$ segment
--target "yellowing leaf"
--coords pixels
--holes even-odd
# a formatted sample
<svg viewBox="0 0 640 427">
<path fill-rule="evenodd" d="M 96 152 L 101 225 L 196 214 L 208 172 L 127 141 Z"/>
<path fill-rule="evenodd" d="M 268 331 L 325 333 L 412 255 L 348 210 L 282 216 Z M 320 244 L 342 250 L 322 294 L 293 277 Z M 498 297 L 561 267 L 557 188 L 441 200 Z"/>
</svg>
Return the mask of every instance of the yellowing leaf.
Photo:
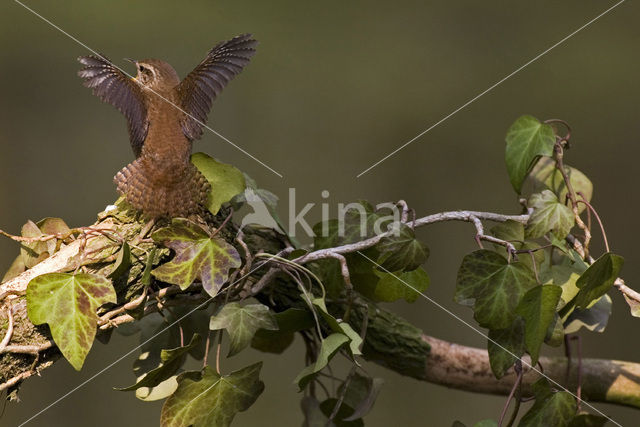
<svg viewBox="0 0 640 427">
<path fill-rule="evenodd" d="M 156 231 L 152 236 L 153 240 L 175 251 L 175 255 L 173 259 L 152 271 L 153 275 L 158 279 L 165 282 L 178 285 L 184 290 L 196 279 L 200 280 L 206 292 L 214 298 L 228 279 L 228 273 L 231 268 L 237 268 L 241 265 L 240 256 L 235 248 L 221 239 L 215 237 L 211 238 L 201 227 L 190 221 L 183 219 L 174 219 L 170 226 Z"/>
<path fill-rule="evenodd" d="M 554 159 L 549 157 L 542 157 L 531 171 L 526 182 L 532 181 L 533 192 L 539 192 L 548 189 L 554 192 L 560 201 L 565 199 L 568 192 L 562 175 L 556 167 L 556 163 Z M 590 180 L 579 170 L 565 164 L 565 169 L 574 192 L 580 193 L 585 197 L 587 202 L 590 202 L 593 194 L 593 186 Z M 579 204 L 578 209 L 581 213 L 587 206 L 583 204 Z"/>
<path fill-rule="evenodd" d="M 76 370 L 80 370 L 93 342 L 96 333 L 98 318 L 96 311 L 103 303 L 116 303 L 116 294 L 109 280 L 101 276 L 81 273 L 76 275 L 63 273 L 49 273 L 37 277 L 29 282 L 26 293 L 28 316 L 32 323 L 37 325 L 45 323 L 49 325 L 54 341 L 64 356 Z"/>
</svg>

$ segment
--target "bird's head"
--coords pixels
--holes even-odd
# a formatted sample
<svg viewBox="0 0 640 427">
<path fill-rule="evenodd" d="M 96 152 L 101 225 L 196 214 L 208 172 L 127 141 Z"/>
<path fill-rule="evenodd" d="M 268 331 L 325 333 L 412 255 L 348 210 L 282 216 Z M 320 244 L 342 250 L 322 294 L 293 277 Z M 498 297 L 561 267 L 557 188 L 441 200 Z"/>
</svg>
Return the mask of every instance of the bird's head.
<svg viewBox="0 0 640 427">
<path fill-rule="evenodd" d="M 154 90 L 167 90 L 172 88 L 180 83 L 180 79 L 174 68 L 166 62 L 155 59 L 133 60 L 127 59 L 136 65 L 137 71 L 137 75 L 135 79 L 143 88 Z"/>
</svg>

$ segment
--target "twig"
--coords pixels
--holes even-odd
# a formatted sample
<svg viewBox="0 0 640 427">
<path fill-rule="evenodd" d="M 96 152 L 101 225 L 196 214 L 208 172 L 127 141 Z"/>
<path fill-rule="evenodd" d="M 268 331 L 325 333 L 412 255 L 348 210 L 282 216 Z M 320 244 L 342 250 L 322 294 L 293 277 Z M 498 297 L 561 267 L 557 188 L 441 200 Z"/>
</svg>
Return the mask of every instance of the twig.
<svg viewBox="0 0 640 427">
<path fill-rule="evenodd" d="M 0 353 L 0 354 L 5 353 L 25 354 L 29 354 L 36 355 L 43 351 L 53 347 L 55 345 L 53 341 L 50 340 L 40 345 L 7 345 Z"/>
<path fill-rule="evenodd" d="M 507 412 L 509 405 L 515 394 L 517 389 L 519 389 L 521 386 L 523 374 L 522 363 L 520 359 L 515 362 L 514 370 L 517 374 L 517 378 L 509 394 L 506 402 L 502 410 L 498 423 L 498 427 L 502 427 L 503 422 Z M 513 420 L 517 414 L 519 407 L 519 399 L 516 400 L 516 405 L 514 408 L 514 414 L 509 422 L 509 426 L 512 424 Z"/>
<path fill-rule="evenodd" d="M 588 255 L 588 251 L 591 238 L 591 233 L 589 228 L 585 224 L 580 216 L 578 208 L 578 200 L 563 162 L 564 151 L 563 146 L 563 142 L 568 142 L 569 131 L 568 135 L 558 140 L 554 146 L 554 157 L 556 161 L 556 168 L 562 175 L 567 191 L 567 196 L 571 203 L 571 207 L 576 223 L 581 230 L 585 233 L 583 246 L 585 255 Z"/>
<path fill-rule="evenodd" d="M 346 379 L 343 384 L 343 387 L 337 401 L 329 418 L 330 421 L 333 421 L 337 415 L 346 395 L 347 390 L 350 383 L 352 379 L 356 372 L 357 367 L 353 366 L 350 371 Z"/>
<path fill-rule="evenodd" d="M 488 212 L 466 211 L 450 211 L 426 216 L 415 220 L 415 227 L 419 227 L 440 222 L 455 221 L 473 222 L 476 220 L 485 220 L 497 222 L 505 222 L 511 220 L 526 224 L 529 219 L 529 215 L 505 215 Z M 293 262 L 300 264 L 304 264 L 313 261 L 330 257 L 334 254 L 346 254 L 364 250 L 376 245 L 381 239 L 392 234 L 393 229 L 370 238 L 354 243 L 331 248 L 317 250 L 297 258 Z M 510 243 L 490 236 L 486 236 L 483 231 L 484 237 L 481 239 L 505 246 L 510 250 Z"/>
<path fill-rule="evenodd" d="M 599 215 L 595 209 L 586 199 L 586 198 L 582 192 L 576 193 L 581 196 L 581 200 L 578 200 L 579 203 L 583 203 L 588 209 L 588 211 L 592 212 L 596 218 L 597 221 L 600 227 L 604 242 L 605 246 L 607 252 L 610 252 L 610 248 L 604 226 Z"/>
<path fill-rule="evenodd" d="M 7 302 L 7 308 L 6 312 L 7 312 L 8 323 L 7 330 L 3 339 L 0 343 L 0 354 L 5 350 L 11 339 L 13 334 L 14 325 L 14 321 L 12 309 L 11 302 Z"/>
<path fill-rule="evenodd" d="M 3 391 L 15 385 L 21 381 L 31 376 L 36 373 L 35 371 L 31 370 L 30 371 L 26 371 L 20 374 L 1 384 L 0 385 L 0 391 Z"/>
</svg>

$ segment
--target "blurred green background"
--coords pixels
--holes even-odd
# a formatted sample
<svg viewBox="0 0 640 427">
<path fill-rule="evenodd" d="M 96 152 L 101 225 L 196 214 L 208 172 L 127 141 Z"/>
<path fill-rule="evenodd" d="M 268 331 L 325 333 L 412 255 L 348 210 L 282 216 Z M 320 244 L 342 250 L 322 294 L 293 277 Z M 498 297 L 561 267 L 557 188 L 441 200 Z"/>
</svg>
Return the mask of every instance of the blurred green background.
<svg viewBox="0 0 640 427">
<path fill-rule="evenodd" d="M 298 208 L 308 202 L 322 203 L 321 190 L 329 190 L 331 205 L 363 198 L 375 202 L 403 199 L 421 215 L 455 208 L 518 213 L 518 205 L 503 166 L 504 136 L 509 125 L 522 113 L 567 120 L 573 127 L 572 147 L 565 161 L 585 172 L 595 184 L 594 202 L 605 224 L 613 250 L 627 258 L 623 274 L 628 284 L 640 290 L 640 253 L 637 249 L 638 183 L 640 72 L 640 4 L 628 1 L 360 178 L 357 174 L 615 3 L 608 1 L 394 1 L 158 1 L 28 1 L 28 6 L 132 73 L 134 68 L 120 58 L 156 57 L 169 61 L 183 77 L 216 42 L 249 31 L 261 42 L 255 59 L 215 102 L 209 125 L 284 175 L 281 179 L 208 131 L 195 148 L 239 167 L 282 198 L 282 215 L 286 218 L 287 188 L 296 188 Z M 0 3 L 0 228 L 17 234 L 25 220 L 57 215 L 73 226 L 90 224 L 100 210 L 117 197 L 111 177 L 132 159 L 124 120 L 114 108 L 102 103 L 80 84 L 76 57 L 90 52 L 11 0 Z M 372 413 L 366 418 L 368 426 L 449 426 L 455 418 L 467 423 L 498 417 L 505 398 L 466 393 L 418 382 L 374 366 L 366 367 L 387 382 Z M 158 424 L 160 405 L 140 402 L 131 394 L 114 391 L 111 387 L 132 384 L 132 354 L 31 422 L 32 426 L 152 426 Z M 280 358 L 249 351 L 224 363 L 227 370 L 264 358 L 265 392 L 248 412 L 238 415 L 235 426 L 300 426 L 302 418 L 293 379 L 303 365 L 303 347 L 298 343 Z M 137 345 L 137 340 L 115 335 L 109 347 L 96 342 L 80 374 L 63 361 L 22 387 L 20 404 L 7 404 L 0 425 L 17 425 Z M 426 266 L 433 280 L 428 295 L 469 321 L 470 311 L 451 302 L 455 278 L 462 255 L 474 249 L 473 228 L 466 223 L 437 225 L 418 231 L 433 253 Z M 632 319 L 622 298 L 613 292 L 614 308 L 606 334 L 583 334 L 585 356 L 640 361 L 640 319 Z M 423 299 L 413 304 L 396 304 L 392 307 L 433 336 L 483 348 L 486 340 Z M 597 405 L 622 425 L 636 425 L 640 412 L 615 406 Z M 5 271 L 19 247 L 0 239 L 0 270 Z M 320 220 L 319 206 L 307 218 Z"/>
</svg>

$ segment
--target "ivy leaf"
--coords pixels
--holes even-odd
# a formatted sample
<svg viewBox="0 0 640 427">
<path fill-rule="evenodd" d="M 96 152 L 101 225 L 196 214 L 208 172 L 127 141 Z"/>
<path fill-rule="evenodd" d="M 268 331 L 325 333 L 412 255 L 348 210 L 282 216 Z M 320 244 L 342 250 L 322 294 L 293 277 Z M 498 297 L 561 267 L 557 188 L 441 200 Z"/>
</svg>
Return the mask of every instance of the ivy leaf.
<svg viewBox="0 0 640 427">
<path fill-rule="evenodd" d="M 331 422 L 328 417 L 322 411 L 320 407 L 320 403 L 314 396 L 305 396 L 301 401 L 301 406 L 304 416 L 303 427 L 336 427 L 335 423 Z"/>
<path fill-rule="evenodd" d="M 473 307 L 474 317 L 482 327 L 493 329 L 503 329 L 509 327 L 516 318 L 515 310 L 523 295 L 537 284 L 532 271 L 525 264 L 518 262 L 508 263 L 504 257 L 490 250 L 479 250 L 465 256 L 458 273 L 454 298 L 459 304 Z"/>
<path fill-rule="evenodd" d="M 36 277 L 29 282 L 26 293 L 28 317 L 33 324 L 38 325 L 48 323 L 54 341 L 64 356 L 76 370 L 80 370 L 91 347 L 96 333 L 98 318 L 96 311 L 103 304 L 116 302 L 116 294 L 109 280 L 99 275 L 87 274 L 48 273 Z"/>
<path fill-rule="evenodd" d="M 608 422 L 607 418 L 602 416 L 586 413 L 579 413 L 570 422 L 568 427 L 602 427 Z"/>
<path fill-rule="evenodd" d="M 258 379 L 263 362 L 259 362 L 224 376 L 220 375 L 208 366 L 199 372 L 185 372 L 178 377 L 179 386 L 175 393 L 166 400 L 162 408 L 160 423 L 161 427 L 206 427 L 210 426 L 223 427 L 229 426 L 237 413 L 247 410 L 257 399 L 264 389 L 264 383 Z"/>
<path fill-rule="evenodd" d="M 505 160 L 511 184 L 517 193 L 521 193 L 521 188 L 525 178 L 534 165 L 536 160 L 541 156 L 552 156 L 555 142 L 554 130 L 550 125 L 541 123 L 539 120 L 531 116 L 526 115 L 517 119 L 512 125 L 508 131 L 506 138 L 506 143 Z"/>
<path fill-rule="evenodd" d="M 491 233 L 496 237 L 500 239 L 509 241 L 515 244 L 519 242 L 524 242 L 525 239 L 524 226 L 521 222 L 510 220 L 503 222 L 496 225 L 491 228 Z"/>
<path fill-rule="evenodd" d="M 243 192 L 246 186 L 243 173 L 232 165 L 221 163 L 202 152 L 192 154 L 191 161 L 205 177 L 211 186 L 211 190 L 208 201 L 207 208 L 213 215 L 217 214 L 222 204 L 228 202 L 236 195 Z"/>
<path fill-rule="evenodd" d="M 317 360 L 313 363 L 306 367 L 299 373 L 294 382 L 298 384 L 300 390 L 303 390 L 316 374 L 326 367 L 329 362 L 342 346 L 348 342 L 349 338 L 345 335 L 341 333 L 333 333 L 321 341 L 321 346 L 318 355 Z"/>
<path fill-rule="evenodd" d="M 3 277 L 0 281 L 1 284 L 12 279 L 16 277 L 26 271 L 26 267 L 23 260 L 22 255 L 18 255 L 14 260 L 7 271 Z"/>
<path fill-rule="evenodd" d="M 564 239 L 568 234 L 574 224 L 575 220 L 573 213 L 569 207 L 559 202 L 557 196 L 549 190 L 545 190 L 541 193 L 537 193 L 531 196 L 528 201 L 528 206 L 533 209 L 526 230 L 527 237 L 534 238 L 542 237 L 550 231 L 559 239 Z"/>
<path fill-rule="evenodd" d="M 622 257 L 609 252 L 604 254 L 595 261 L 580 277 L 575 284 L 580 290 L 576 297 L 576 305 L 580 308 L 587 308 L 591 302 L 599 298 L 607 292 L 612 286 L 619 274 L 624 262 Z"/>
<path fill-rule="evenodd" d="M 527 181 L 531 181 L 534 192 L 540 192 L 546 189 L 553 191 L 559 200 L 565 200 L 568 192 L 561 172 L 557 169 L 555 159 L 548 157 L 541 157 L 527 177 Z M 587 202 L 590 202 L 593 194 L 593 186 L 590 180 L 579 170 L 565 164 L 565 171 L 568 176 L 574 192 L 581 193 L 585 197 Z M 578 209 L 579 213 L 585 210 L 587 205 L 579 204 Z"/>
<path fill-rule="evenodd" d="M 540 348 L 547 334 L 549 327 L 555 319 L 556 308 L 563 290 L 558 286 L 552 285 L 540 285 L 528 291 L 521 300 L 516 310 L 517 313 L 525 319 L 525 341 L 526 347 L 532 359 L 532 364 L 535 365 L 538 360 Z"/>
<path fill-rule="evenodd" d="M 217 315 L 211 317 L 209 327 L 212 330 L 226 329 L 230 337 L 230 346 L 228 357 L 235 355 L 249 345 L 254 335 L 258 329 L 277 330 L 278 326 L 276 320 L 268 307 L 262 304 L 250 304 L 243 306 L 236 302 L 232 302 L 225 305 Z"/>
<path fill-rule="evenodd" d="M 552 392 L 547 380 L 543 378 L 534 384 L 534 393 L 536 396 L 535 404 L 525 413 L 520 422 L 519 427 L 545 427 L 549 426 L 562 427 L 567 427 L 574 416 L 576 412 L 577 406 L 575 399 L 570 393 L 564 391 L 560 392 Z"/>
<path fill-rule="evenodd" d="M 153 240 L 175 251 L 175 258 L 153 270 L 152 273 L 158 280 L 177 285 L 184 290 L 197 278 L 201 281 L 204 289 L 210 296 L 215 297 L 227 280 L 230 269 L 240 267 L 241 263 L 239 254 L 235 248 L 223 240 L 215 237 L 211 238 L 202 228 L 192 222 L 185 219 L 174 219 L 169 227 L 158 230 L 151 236 Z"/>
<path fill-rule="evenodd" d="M 363 420 L 359 419 L 348 421 L 346 419 L 350 414 L 354 412 L 353 408 L 349 406 L 346 402 L 342 402 L 333 420 L 332 424 L 336 427 L 364 427 L 364 423 Z M 338 403 L 338 399 L 334 398 L 329 398 L 320 403 L 320 409 L 326 417 L 330 417 Z"/>
<path fill-rule="evenodd" d="M 488 336 L 488 352 L 490 364 L 492 370 L 497 379 L 502 378 L 508 370 L 513 366 L 517 359 L 523 355 L 525 350 L 524 337 L 525 332 L 523 319 L 518 316 L 508 328 L 496 330 L 490 330 Z"/>
<path fill-rule="evenodd" d="M 384 383 L 383 378 L 374 378 L 368 377 L 355 373 L 348 384 L 347 389 L 344 395 L 344 401 L 349 407 L 354 408 L 352 414 L 342 419 L 345 421 L 353 421 L 362 418 L 370 412 Z M 344 382 L 339 388 L 338 393 L 341 394 L 344 388 Z"/>
<path fill-rule="evenodd" d="M 118 278 L 128 271 L 131 266 L 131 252 L 129 244 L 126 242 L 124 242 L 120 250 L 108 276 L 109 278 L 114 279 Z"/>
<path fill-rule="evenodd" d="M 27 269 L 31 268 L 49 256 L 48 247 L 47 242 L 37 242 L 21 243 L 20 251 L 23 262 Z M 33 221 L 30 220 L 22 226 L 21 233 L 22 237 L 34 238 L 43 236 L 42 232 L 39 228 Z"/>
<path fill-rule="evenodd" d="M 630 297 L 625 294 L 623 294 L 624 297 L 630 309 L 630 314 L 634 317 L 640 317 L 640 300 L 635 298 Z"/>
<path fill-rule="evenodd" d="M 570 334 L 575 333 L 583 327 L 590 331 L 603 332 L 607 326 L 608 320 L 611 314 L 612 301 L 610 296 L 605 294 L 599 299 L 593 303 L 586 309 L 575 308 L 567 317 L 564 321 L 564 329 L 565 333 Z"/>
<path fill-rule="evenodd" d="M 200 343 L 201 339 L 200 335 L 194 334 L 191 339 L 190 343 L 185 346 L 172 349 L 163 349 L 161 352 L 161 362 L 158 367 L 142 375 L 135 384 L 124 388 L 115 388 L 119 391 L 132 391 L 144 387 L 152 388 L 155 387 L 175 374 L 185 361 L 186 357 L 190 350 Z"/>
<path fill-rule="evenodd" d="M 274 316 L 278 326 L 278 330 L 273 330 L 259 329 L 255 334 L 251 342 L 251 346 L 256 349 L 265 352 L 280 354 L 293 342 L 295 332 L 312 328 L 316 325 L 315 324 L 312 314 L 307 310 L 291 308 L 282 312 L 274 314 Z"/>
<path fill-rule="evenodd" d="M 379 278 L 375 288 L 373 298 L 378 301 L 391 302 L 403 299 L 410 303 L 415 302 L 419 295 L 427 289 L 430 283 L 429 277 L 423 268 L 418 268 L 411 271 L 392 273 L 380 272 L 376 270 L 375 273 Z"/>
<path fill-rule="evenodd" d="M 314 298 L 311 303 L 320 310 L 320 314 L 334 332 L 346 335 L 349 339 L 349 349 L 353 355 L 361 355 L 360 347 L 363 341 L 359 334 L 355 332 L 349 323 L 337 319 L 328 312 L 324 299 L 320 298 Z"/>
<path fill-rule="evenodd" d="M 381 253 L 381 257 L 379 261 L 381 267 L 389 271 L 409 271 L 414 270 L 421 266 L 427 259 L 429 255 L 429 251 L 428 247 L 416 239 L 414 230 L 405 224 L 401 224 L 400 228 L 397 232 L 385 237 L 376 245 L 376 249 Z"/>
</svg>

